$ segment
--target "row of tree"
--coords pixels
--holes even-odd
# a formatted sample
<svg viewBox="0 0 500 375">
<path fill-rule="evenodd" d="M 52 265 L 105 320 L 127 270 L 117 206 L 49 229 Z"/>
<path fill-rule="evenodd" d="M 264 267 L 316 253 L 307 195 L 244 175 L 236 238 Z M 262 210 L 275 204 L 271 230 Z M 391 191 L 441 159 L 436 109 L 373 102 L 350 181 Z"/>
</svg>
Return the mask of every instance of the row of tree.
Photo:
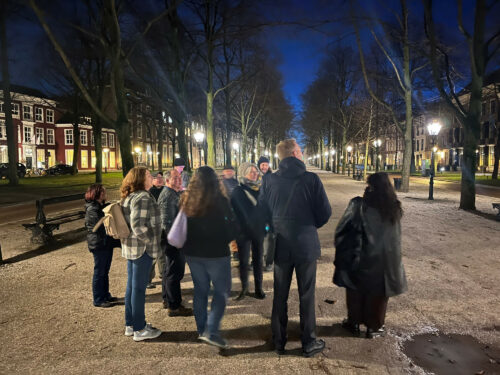
<svg viewBox="0 0 500 375">
<path fill-rule="evenodd" d="M 257 3 L 253 1 L 203 0 L 166 0 L 147 4 L 137 0 L 105 0 L 68 2 L 64 1 L 20 0 L 2 3 L 2 35 L 6 35 L 6 15 L 27 14 L 26 10 L 32 10 L 30 22 L 43 28 L 45 36 L 38 42 L 53 47 L 38 64 L 44 64 L 43 74 L 47 89 L 56 93 L 65 105 L 74 124 L 75 155 L 78 155 L 78 123 L 83 115 L 91 116 L 96 152 L 96 180 L 101 181 L 102 152 L 101 129 L 106 126 L 115 129 L 119 143 L 124 175 L 134 166 L 129 119 L 129 104 L 145 98 L 135 98 L 132 86 L 148 92 L 147 104 L 156 110 L 144 114 L 150 117 L 146 124 L 159 143 L 158 166 L 163 159 L 162 143 L 167 135 L 184 160 L 189 160 L 186 133 L 187 120 L 195 118 L 205 124 L 207 157 L 208 165 L 215 167 L 216 132 L 222 133 L 226 164 L 231 164 L 231 139 L 235 133 L 242 139 L 241 150 L 246 161 L 249 139 L 257 139 L 255 146 L 261 154 L 261 144 L 270 147 L 289 130 L 293 117 L 292 110 L 283 93 L 281 76 L 277 69 L 278 59 L 264 47 L 261 22 L 256 21 Z M 7 37 L 2 42 L 4 98 L 6 113 L 10 113 Z M 11 115 L 6 117 L 10 161 L 14 166 L 17 161 Z M 16 185 L 17 177 L 13 173 L 9 181 Z M 76 171 L 76 156 L 73 165 Z"/>
<path fill-rule="evenodd" d="M 345 29 L 351 30 L 353 41 L 346 38 L 333 44 L 326 56 L 314 81 L 303 95 L 304 107 L 302 121 L 308 141 L 308 147 L 323 154 L 323 150 L 334 148 L 340 151 L 346 161 L 346 144 L 351 143 L 365 143 L 367 156 L 369 146 L 378 136 L 394 129 L 404 142 L 403 162 L 401 166 L 402 176 L 402 191 L 408 191 L 410 174 L 413 161 L 412 126 L 415 110 L 422 114 L 425 110 L 422 92 L 439 96 L 464 129 L 464 151 L 463 155 L 460 208 L 465 209 L 475 209 L 475 178 L 476 160 L 481 124 L 480 120 L 484 81 L 489 63 L 494 67 L 498 62 L 498 51 L 500 47 L 500 29 L 494 18 L 500 9 L 500 3 L 496 1 L 476 0 L 464 20 L 463 1 L 457 0 L 454 9 L 446 9 L 447 14 L 439 13 L 438 4 L 433 4 L 432 0 L 422 0 L 421 4 L 409 3 L 405 0 L 389 4 L 380 5 L 381 12 L 363 11 L 363 5 L 352 0 L 345 5 L 343 24 Z M 455 12 L 458 33 L 453 33 L 446 23 L 450 12 Z M 468 106 L 463 104 L 458 98 L 459 92 L 469 94 Z M 497 166 L 500 155 L 500 145 L 495 146 L 495 162 Z"/>
</svg>

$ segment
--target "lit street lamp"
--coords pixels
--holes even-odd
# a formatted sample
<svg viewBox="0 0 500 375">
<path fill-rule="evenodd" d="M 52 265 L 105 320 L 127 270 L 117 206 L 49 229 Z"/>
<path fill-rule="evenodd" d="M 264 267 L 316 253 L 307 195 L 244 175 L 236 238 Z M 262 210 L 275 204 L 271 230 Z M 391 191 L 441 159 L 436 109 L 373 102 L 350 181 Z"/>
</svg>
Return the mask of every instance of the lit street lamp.
<svg viewBox="0 0 500 375">
<path fill-rule="evenodd" d="M 234 151 L 235 151 L 235 159 L 237 159 L 236 162 L 237 165 L 239 165 L 239 143 L 237 142 L 233 142 L 232 146 Z"/>
<path fill-rule="evenodd" d="M 104 148 L 103 149 L 103 150 L 105 158 L 105 173 L 107 173 L 108 161 L 108 154 L 110 150 L 110 149 L 106 147 Z"/>
<path fill-rule="evenodd" d="M 373 144 L 376 150 L 376 172 L 380 171 L 379 170 L 379 164 L 380 159 L 379 154 L 379 150 L 382 143 L 383 142 L 379 139 L 373 141 Z"/>
<path fill-rule="evenodd" d="M 195 143 L 196 141 L 199 153 L 199 167 L 201 167 L 202 161 L 202 155 L 201 151 L 205 135 L 201 132 L 196 132 L 194 135 Z"/>
<path fill-rule="evenodd" d="M 437 149 L 434 145 L 435 145 L 437 136 L 441 128 L 441 123 L 434 121 L 427 126 L 428 132 L 431 137 L 431 142 L 432 146 L 431 151 L 431 155 L 430 176 L 429 191 L 429 195 L 428 199 L 433 201 L 433 186 L 434 182 L 433 181 L 435 173 L 434 158 L 434 154 Z"/>
<path fill-rule="evenodd" d="M 347 150 L 346 148 L 348 155 L 347 154 L 348 158 L 347 156 L 347 163 L 346 161 L 348 168 L 348 176 L 350 176 L 350 154 L 352 150 L 352 146 L 347 146 Z"/>
<path fill-rule="evenodd" d="M 139 155 L 141 154 L 142 150 L 140 146 L 136 146 L 134 149 L 136 156 L 136 164 L 140 163 L 139 162 Z"/>
</svg>

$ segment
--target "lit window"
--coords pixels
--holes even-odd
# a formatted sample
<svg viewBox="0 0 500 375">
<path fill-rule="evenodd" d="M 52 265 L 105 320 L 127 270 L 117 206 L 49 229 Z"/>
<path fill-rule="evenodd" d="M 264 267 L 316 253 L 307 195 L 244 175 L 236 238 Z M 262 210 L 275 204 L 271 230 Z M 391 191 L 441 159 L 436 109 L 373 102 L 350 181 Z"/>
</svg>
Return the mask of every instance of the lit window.
<svg viewBox="0 0 500 375">
<path fill-rule="evenodd" d="M 65 145 L 73 145 L 73 129 L 66 129 L 64 130 L 65 134 Z"/>
</svg>

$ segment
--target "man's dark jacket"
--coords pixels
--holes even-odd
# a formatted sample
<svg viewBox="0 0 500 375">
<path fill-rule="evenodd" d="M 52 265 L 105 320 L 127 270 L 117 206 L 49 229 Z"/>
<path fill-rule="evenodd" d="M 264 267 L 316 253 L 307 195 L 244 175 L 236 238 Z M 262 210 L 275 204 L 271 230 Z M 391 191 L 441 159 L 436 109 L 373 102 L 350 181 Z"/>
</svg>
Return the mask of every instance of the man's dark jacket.
<svg viewBox="0 0 500 375">
<path fill-rule="evenodd" d="M 320 245 L 317 229 L 327 223 L 332 213 L 330 204 L 322 183 L 317 175 L 306 171 L 305 163 L 294 157 L 287 157 L 280 162 L 278 171 L 269 175 L 264 179 L 259 198 L 260 204 L 268 207 L 268 214 L 272 219 L 273 228 L 277 236 L 276 241 L 275 262 L 280 263 L 291 262 L 296 263 L 311 262 L 319 258 L 321 254 Z M 298 181 L 288 207 L 284 207 L 291 193 L 292 186 Z"/>
<path fill-rule="evenodd" d="M 177 192 L 166 185 L 161 192 L 158 198 L 158 205 L 160 209 L 161 217 L 161 226 L 167 235 L 178 213 L 179 209 L 179 203 L 181 192 Z"/>
<path fill-rule="evenodd" d="M 158 187 L 153 185 L 150 189 L 149 192 L 152 194 L 156 201 L 158 201 L 160 195 L 163 190 L 165 190 L 165 186 L 160 186 Z"/>
</svg>

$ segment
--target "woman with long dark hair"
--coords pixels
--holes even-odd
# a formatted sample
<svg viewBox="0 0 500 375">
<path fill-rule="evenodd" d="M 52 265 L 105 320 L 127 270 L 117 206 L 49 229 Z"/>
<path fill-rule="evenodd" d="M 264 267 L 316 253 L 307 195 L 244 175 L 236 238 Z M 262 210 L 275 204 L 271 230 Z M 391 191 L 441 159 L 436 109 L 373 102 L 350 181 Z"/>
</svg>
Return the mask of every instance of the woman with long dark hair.
<svg viewBox="0 0 500 375">
<path fill-rule="evenodd" d="M 180 209 L 187 216 L 187 232 L 186 241 L 182 249 L 184 253 L 191 272 L 194 288 L 193 308 L 199 339 L 217 347 L 226 348 L 227 344 L 220 334 L 219 329 L 231 288 L 231 272 L 229 243 L 235 238 L 235 228 L 234 217 L 227 198 L 224 194 L 217 176 L 212 168 L 205 166 L 199 168 L 193 176 L 186 190 L 181 197 Z M 213 294 L 210 312 L 207 312 L 208 300 L 211 283 L 213 287 Z"/>
<path fill-rule="evenodd" d="M 85 224 L 87 231 L 87 241 L 89 251 L 93 254 L 94 260 L 94 270 L 92 283 L 93 299 L 94 306 L 104 308 L 110 307 L 117 299 L 110 294 L 109 289 L 109 278 L 108 276 L 112 260 L 114 247 L 119 247 L 119 241 L 107 236 L 105 229 L 102 225 L 94 232 L 93 229 L 95 226 L 104 215 L 103 209 L 106 205 L 106 191 L 103 185 L 99 184 L 91 184 L 85 194 Z"/>
<path fill-rule="evenodd" d="M 387 174 L 381 172 L 370 175 L 367 180 L 368 185 L 365 190 L 363 197 L 357 197 L 351 200 L 343 216 L 340 220 L 335 233 L 335 243 L 336 249 L 334 283 L 346 288 L 346 300 L 348 316 L 342 323 L 343 327 L 356 335 L 360 335 L 360 324 L 367 326 L 366 337 L 371 338 L 384 335 L 385 331 L 384 325 L 388 298 L 403 293 L 407 290 L 407 283 L 401 255 L 401 231 L 400 220 L 402 216 L 401 202 L 397 198 L 396 194 Z"/>
</svg>

